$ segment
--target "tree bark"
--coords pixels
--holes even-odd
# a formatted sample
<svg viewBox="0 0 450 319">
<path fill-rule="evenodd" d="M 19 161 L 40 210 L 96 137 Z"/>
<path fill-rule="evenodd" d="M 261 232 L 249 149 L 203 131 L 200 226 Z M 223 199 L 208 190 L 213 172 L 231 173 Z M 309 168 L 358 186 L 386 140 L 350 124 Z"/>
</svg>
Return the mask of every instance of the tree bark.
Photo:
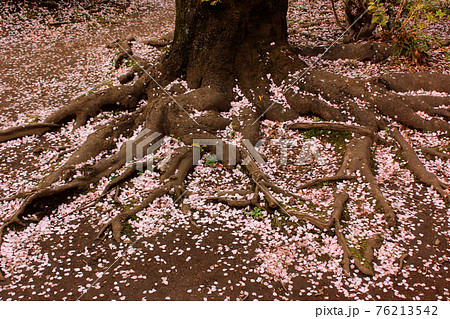
<svg viewBox="0 0 450 319">
<path fill-rule="evenodd" d="M 242 61 L 239 57 L 252 55 L 256 51 L 266 50 L 270 45 L 287 46 L 287 28 L 286 17 L 288 4 L 288 0 L 223 0 L 213 5 L 209 1 L 191 0 L 176 0 L 176 7 L 177 11 L 174 42 L 169 54 L 166 63 L 180 74 L 186 74 L 188 83 L 191 88 L 197 88 L 207 85 L 222 85 L 228 86 L 234 84 L 237 62 Z"/>
<path fill-rule="evenodd" d="M 364 1 L 358 0 L 345 0 L 345 15 L 347 28 L 349 28 L 348 34 L 344 38 L 343 42 L 348 43 L 354 41 L 363 40 L 372 37 L 374 32 L 376 28 L 376 24 L 372 23 L 372 14 L 368 10 L 368 5 Z"/>
</svg>

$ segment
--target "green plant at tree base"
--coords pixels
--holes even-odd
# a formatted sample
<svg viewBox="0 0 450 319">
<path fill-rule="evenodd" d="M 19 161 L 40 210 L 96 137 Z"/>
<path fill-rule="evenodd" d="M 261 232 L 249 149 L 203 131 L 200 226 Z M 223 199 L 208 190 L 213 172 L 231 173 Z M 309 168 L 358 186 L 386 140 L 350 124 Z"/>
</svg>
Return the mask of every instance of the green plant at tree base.
<svg viewBox="0 0 450 319">
<path fill-rule="evenodd" d="M 205 164 L 206 166 L 216 168 L 217 158 L 215 155 L 208 155 L 208 157 L 206 159 Z"/>
<path fill-rule="evenodd" d="M 261 208 L 259 207 L 255 207 L 250 211 L 245 210 L 247 209 L 243 209 L 242 212 L 247 216 L 251 217 L 255 219 L 261 219 L 265 216 L 264 215 Z"/>
<path fill-rule="evenodd" d="M 440 8 L 437 9 L 432 2 L 425 0 L 377 0 L 375 1 L 367 1 L 369 5 L 368 9 L 372 16 L 372 22 L 378 25 L 382 31 L 383 37 L 390 39 L 394 42 L 396 55 L 400 55 L 408 57 L 413 63 L 418 64 L 423 63 L 429 55 L 428 52 L 434 41 L 438 42 L 437 38 L 426 35 L 424 29 L 431 24 L 447 17 L 447 14 Z"/>
<path fill-rule="evenodd" d="M 136 63 L 136 61 L 132 60 L 128 60 L 125 62 L 125 66 L 128 67 L 133 67 Z"/>
</svg>

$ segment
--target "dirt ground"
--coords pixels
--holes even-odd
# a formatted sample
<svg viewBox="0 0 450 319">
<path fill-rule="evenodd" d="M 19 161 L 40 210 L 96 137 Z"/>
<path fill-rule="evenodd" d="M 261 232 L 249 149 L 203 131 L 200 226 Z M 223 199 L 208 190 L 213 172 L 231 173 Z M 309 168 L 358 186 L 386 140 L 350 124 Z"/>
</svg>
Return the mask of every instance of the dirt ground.
<svg viewBox="0 0 450 319">
<path fill-rule="evenodd" d="M 381 170 L 387 175 L 382 188 L 398 210 L 402 226 L 388 238 L 377 256 L 380 265 L 374 279 L 356 273 L 347 278 L 339 268 L 339 253 L 330 249 L 322 252 L 321 245 L 331 240 L 315 234 L 311 237 L 296 237 L 297 242 L 270 224 L 222 205 L 206 205 L 190 216 L 183 216 L 171 198 L 162 198 L 126 226 L 122 242 L 118 244 L 109 236 L 103 241 L 95 240 L 100 225 L 114 214 L 116 207 L 108 200 L 91 210 L 78 211 L 80 207 L 99 193 L 86 193 L 59 207 L 53 214 L 24 228 L 16 228 L 5 234 L 0 257 L 0 267 L 4 272 L 6 280 L 0 283 L 0 300 L 359 300 L 450 300 L 449 255 L 449 208 L 427 186 L 407 181 L 411 176 L 407 169 L 398 165 L 394 151 L 381 147 L 374 151 Z M 0 27 L 0 127 L 5 128 L 20 124 L 37 122 L 76 96 L 119 83 L 116 78 L 128 70 L 127 65 L 115 70 L 113 66 L 114 51 L 106 47 L 111 41 L 132 35 L 136 38 L 135 53 L 153 62 L 164 51 L 142 44 L 141 40 L 162 36 L 173 29 L 175 16 L 174 1 L 164 0 L 132 1 L 127 9 L 105 7 L 88 14 L 73 5 L 60 14 L 31 6 L 14 13 L 2 4 Z M 103 120 L 119 115 L 106 113 L 73 133 L 70 124 L 59 132 L 48 133 L 41 137 L 32 136 L 0 144 L 0 197 L 6 198 L 32 188 L 49 172 L 70 156 L 74 145 L 79 145 Z M 307 0 L 292 1 L 289 13 L 290 40 L 292 44 L 313 46 L 330 44 L 340 31 L 334 24 L 329 1 L 318 1 L 313 9 Z M 402 60 L 375 63 L 350 60 L 320 61 L 315 67 L 354 77 L 365 77 L 396 71 L 434 71 L 450 73 L 448 47 L 433 50 L 427 66 L 412 66 Z M 218 167 L 205 167 L 194 171 L 189 178 L 190 188 L 198 190 L 199 202 L 213 189 L 227 184 L 229 188 L 238 188 L 248 182 L 236 172 L 232 177 Z M 335 170 L 339 162 L 339 154 L 333 146 L 326 167 L 306 169 L 296 167 L 297 181 L 281 174 L 274 176 L 281 183 L 293 183 Z M 445 147 L 450 139 L 448 135 L 439 136 L 405 130 L 416 146 Z M 128 197 L 141 198 L 136 192 L 152 185 L 154 178 L 151 173 L 143 173 L 123 191 Z M 450 180 L 450 161 L 422 156 L 432 170 L 444 180 Z M 0 222 L 21 204 L 18 200 L 0 200 Z M 263 132 L 286 138 L 287 131 L 273 123 L 266 123 Z M 448 37 L 450 25 L 447 19 L 430 31 Z M 371 201 L 361 189 L 355 188 L 355 202 Z M 314 190 L 307 196 L 320 197 L 327 203 L 329 191 Z M 303 28 L 305 21 L 317 21 L 319 15 L 323 24 Z M 325 148 L 331 142 L 317 137 L 317 142 Z M 61 148 L 68 151 L 62 157 L 57 154 Z M 405 252 L 404 265 L 400 270 L 400 260 Z M 56 26 L 52 22 L 75 21 Z M 304 57 L 309 64 L 315 61 L 313 57 Z M 416 94 L 439 94 L 434 91 Z"/>
</svg>

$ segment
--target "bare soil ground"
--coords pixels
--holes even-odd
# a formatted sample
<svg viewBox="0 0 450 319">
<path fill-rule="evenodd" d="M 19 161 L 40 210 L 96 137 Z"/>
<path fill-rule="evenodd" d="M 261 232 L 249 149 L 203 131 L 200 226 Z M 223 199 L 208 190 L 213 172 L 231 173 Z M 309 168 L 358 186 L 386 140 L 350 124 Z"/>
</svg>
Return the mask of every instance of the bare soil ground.
<svg viewBox="0 0 450 319">
<path fill-rule="evenodd" d="M 349 278 L 340 268 L 341 252 L 333 235 L 310 232 L 310 225 L 299 226 L 283 217 L 261 218 L 253 211 L 232 209 L 221 204 L 208 203 L 206 199 L 217 191 L 243 189 L 250 182 L 236 167 L 232 174 L 219 165 L 205 161 L 188 177 L 188 188 L 193 194 L 190 204 L 198 209 L 189 215 L 183 214 L 172 198 L 162 197 L 126 225 L 120 245 L 109 236 L 103 241 L 95 241 L 100 225 L 116 213 L 118 208 L 111 196 L 87 211 L 78 209 L 100 193 L 107 180 L 92 186 L 92 190 L 57 208 L 53 214 L 24 228 L 16 228 L 5 234 L 0 256 L 0 266 L 7 280 L 0 282 L 0 300 L 316 300 L 449 300 L 449 223 L 450 209 L 434 190 L 417 182 L 397 153 L 389 147 L 379 145 L 373 151 L 383 192 L 391 200 L 401 222 L 399 228 L 387 230 L 382 247 L 376 252 L 375 277 L 366 277 L 355 270 Z M 132 1 L 127 9 L 120 11 L 105 6 L 89 15 L 72 6 L 59 15 L 36 7 L 27 7 L 15 14 L 2 9 L 0 24 L 0 127 L 5 128 L 20 124 L 37 122 L 74 97 L 118 83 L 116 78 L 130 68 L 125 65 L 116 71 L 113 66 L 114 52 L 105 46 L 113 40 L 132 35 L 136 37 L 134 53 L 153 62 L 163 51 L 142 44 L 141 40 L 162 36 L 173 29 L 175 13 L 173 0 Z M 105 112 L 85 127 L 72 131 L 73 122 L 59 131 L 0 144 L 0 197 L 6 198 L 36 186 L 45 175 L 61 165 L 98 125 L 121 114 Z M 294 138 L 300 147 L 289 150 L 289 168 L 278 166 L 272 161 L 279 157 L 278 148 L 265 144 L 261 150 L 270 161 L 266 171 L 280 185 L 300 185 L 309 180 L 331 174 L 337 170 L 350 135 L 312 131 L 291 133 L 285 124 L 265 121 L 261 129 L 267 138 Z M 334 24 L 329 1 L 318 1 L 313 7 L 309 1 L 291 1 L 289 23 L 291 44 L 299 46 L 330 45 L 340 32 Z M 425 66 L 412 66 L 403 60 L 392 59 L 378 63 L 349 60 L 320 60 L 314 67 L 354 77 L 368 77 L 402 71 L 435 71 L 450 74 L 448 47 L 432 49 L 430 62 Z M 361 250 L 366 238 L 386 228 L 372 198 L 363 184 L 350 186 L 348 213 L 359 216 L 346 222 L 348 242 L 356 251 Z M 418 151 L 424 145 L 449 153 L 450 135 L 412 131 L 397 125 Z M 152 172 L 145 172 L 132 180 L 120 195 L 121 202 L 129 206 L 158 182 Z M 312 213 L 319 218 L 329 214 L 332 195 L 332 185 L 303 191 L 315 206 Z M 294 161 L 306 139 L 311 139 L 324 155 L 325 160 L 299 165 Z M 450 160 L 420 154 L 427 168 L 448 183 L 450 179 Z M 20 205 L 20 199 L 0 201 L 0 222 Z M 444 37 L 449 34 L 449 22 L 445 19 L 429 31 Z M 178 142 L 170 137 L 158 155 L 162 161 Z M 437 92 L 409 92 L 415 95 L 443 96 Z M 82 21 L 54 26 L 51 22 Z M 315 57 L 303 57 L 307 63 L 315 63 Z M 67 151 L 62 157 L 58 155 L 61 150 Z M 311 26 L 310 21 L 322 22 Z"/>
</svg>

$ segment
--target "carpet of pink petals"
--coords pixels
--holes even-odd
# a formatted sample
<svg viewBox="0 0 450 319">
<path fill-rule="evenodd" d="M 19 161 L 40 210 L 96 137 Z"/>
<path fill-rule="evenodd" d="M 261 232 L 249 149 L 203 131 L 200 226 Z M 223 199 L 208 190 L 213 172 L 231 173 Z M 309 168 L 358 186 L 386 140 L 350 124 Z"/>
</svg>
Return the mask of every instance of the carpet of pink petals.
<svg viewBox="0 0 450 319">
<path fill-rule="evenodd" d="M 252 209 L 233 209 L 207 200 L 221 192 L 250 189 L 252 183 L 239 165 L 232 170 L 209 164 L 205 157 L 187 179 L 186 188 L 190 195 L 182 200 L 193 208 L 187 213 L 181 212 L 179 199 L 163 196 L 129 221 L 120 243 L 115 243 L 110 233 L 102 244 L 93 241 L 102 224 L 124 209 L 137 205 L 152 189 L 160 185 L 159 173 L 147 170 L 122 186 L 119 198 L 123 208 L 114 203 L 114 191 L 90 208 L 79 209 L 97 198 L 108 183 L 126 168 L 103 179 L 89 191 L 60 206 L 49 215 L 23 229 L 6 232 L 0 252 L 0 266 L 8 281 L 0 284 L 0 300 L 41 299 L 73 300 L 85 295 L 92 299 L 173 299 L 172 292 L 197 299 L 312 299 L 393 300 L 450 299 L 448 271 L 450 252 L 448 247 L 450 210 L 436 191 L 417 182 L 395 147 L 378 145 L 373 148 L 374 170 L 382 191 L 396 212 L 399 222 L 398 228 L 388 228 L 364 179 L 358 176 L 357 181 L 337 182 L 337 188 L 346 187 L 350 197 L 342 224 L 345 237 L 352 251 L 360 251 L 368 238 L 376 234 L 383 236 L 382 247 L 375 251 L 375 277 L 362 276 L 352 264 L 352 275 L 347 276 L 341 266 L 342 250 L 333 232 L 319 232 L 310 224 L 299 225 L 295 217 L 289 218 L 278 213 L 271 217 L 264 209 L 260 219 L 247 214 Z M 12 15 L 3 14 L 0 23 L 0 64 L 2 68 L 0 87 L 1 128 L 40 121 L 73 97 L 117 84 L 117 77 L 129 68 L 113 69 L 114 52 L 105 45 L 113 39 L 131 34 L 140 39 L 163 35 L 172 28 L 174 13 L 173 1 L 135 0 L 123 15 L 131 16 L 126 24 L 97 27 L 86 21 L 53 28 L 46 24 L 56 17 L 40 9 L 35 19 L 27 19 L 25 11 Z M 319 137 L 306 137 L 303 133 L 287 129 L 288 124 L 265 120 L 261 125 L 261 136 L 268 139 L 258 148 L 268 161 L 259 167 L 276 185 L 305 198 L 306 202 L 292 201 L 284 195 L 272 194 L 286 211 L 294 210 L 327 220 L 333 210 L 333 187 L 327 184 L 319 188 L 299 189 L 301 185 L 309 180 L 334 174 L 339 168 L 342 155 L 337 145 Z M 33 189 L 47 174 L 63 164 L 97 126 L 126 115 L 105 111 L 83 127 L 73 130 L 73 121 L 56 132 L 48 133 L 41 137 L 30 136 L 0 144 L 0 197 L 6 198 Z M 329 1 L 291 1 L 289 12 L 290 27 L 298 30 L 291 39 L 294 44 L 327 45 L 341 32 L 334 24 Z M 450 161 L 423 155 L 419 149 L 424 146 L 449 150 L 450 136 L 443 134 L 412 131 L 393 122 L 412 145 L 428 170 L 436 174 L 443 182 L 450 183 Z M 351 77 L 369 77 L 394 71 L 409 71 L 410 66 L 400 62 L 374 64 L 370 62 L 320 61 L 315 67 Z M 213 278 L 197 281 L 191 286 L 177 286 L 178 275 L 186 268 L 195 269 L 193 250 L 209 252 L 217 258 L 203 274 L 215 273 Z M 168 157 L 183 143 L 168 136 L 159 151 L 152 155 L 156 166 L 163 170 Z M 153 62 L 161 52 L 136 41 L 133 47 L 136 54 Z M 245 107 L 253 107 L 242 94 L 221 117 L 233 118 Z M 0 220 L 7 218 L 20 206 L 22 199 L 0 201 Z M 306 142 L 321 154 L 320 161 L 313 157 L 306 163 L 297 161 Z M 449 72 L 438 52 L 434 52 L 430 70 Z M 293 141 L 286 150 L 287 165 L 280 164 L 279 140 Z M 224 139 L 237 143 L 242 139 L 230 126 L 221 133 Z M 283 89 L 273 84 L 270 88 L 273 100 L 288 105 L 281 93 Z M 57 19 L 63 21 L 80 13 L 72 6 Z M 323 24 L 302 30 L 300 22 L 323 20 Z M 92 159 L 92 163 L 117 151 L 126 139 L 119 138 L 116 149 Z M 155 267 L 152 276 L 140 271 L 138 265 L 151 264 Z M 412 95 L 436 95 L 440 92 L 408 92 Z M 191 245 L 182 244 L 177 235 L 189 237 Z M 313 122 L 314 118 L 302 117 L 293 122 Z M 399 260 L 406 252 L 405 265 L 400 271 Z M 105 20 L 115 20 L 117 16 L 105 13 Z M 389 139 L 383 131 L 379 138 Z M 169 243 L 163 238 L 176 238 Z"/>
</svg>

